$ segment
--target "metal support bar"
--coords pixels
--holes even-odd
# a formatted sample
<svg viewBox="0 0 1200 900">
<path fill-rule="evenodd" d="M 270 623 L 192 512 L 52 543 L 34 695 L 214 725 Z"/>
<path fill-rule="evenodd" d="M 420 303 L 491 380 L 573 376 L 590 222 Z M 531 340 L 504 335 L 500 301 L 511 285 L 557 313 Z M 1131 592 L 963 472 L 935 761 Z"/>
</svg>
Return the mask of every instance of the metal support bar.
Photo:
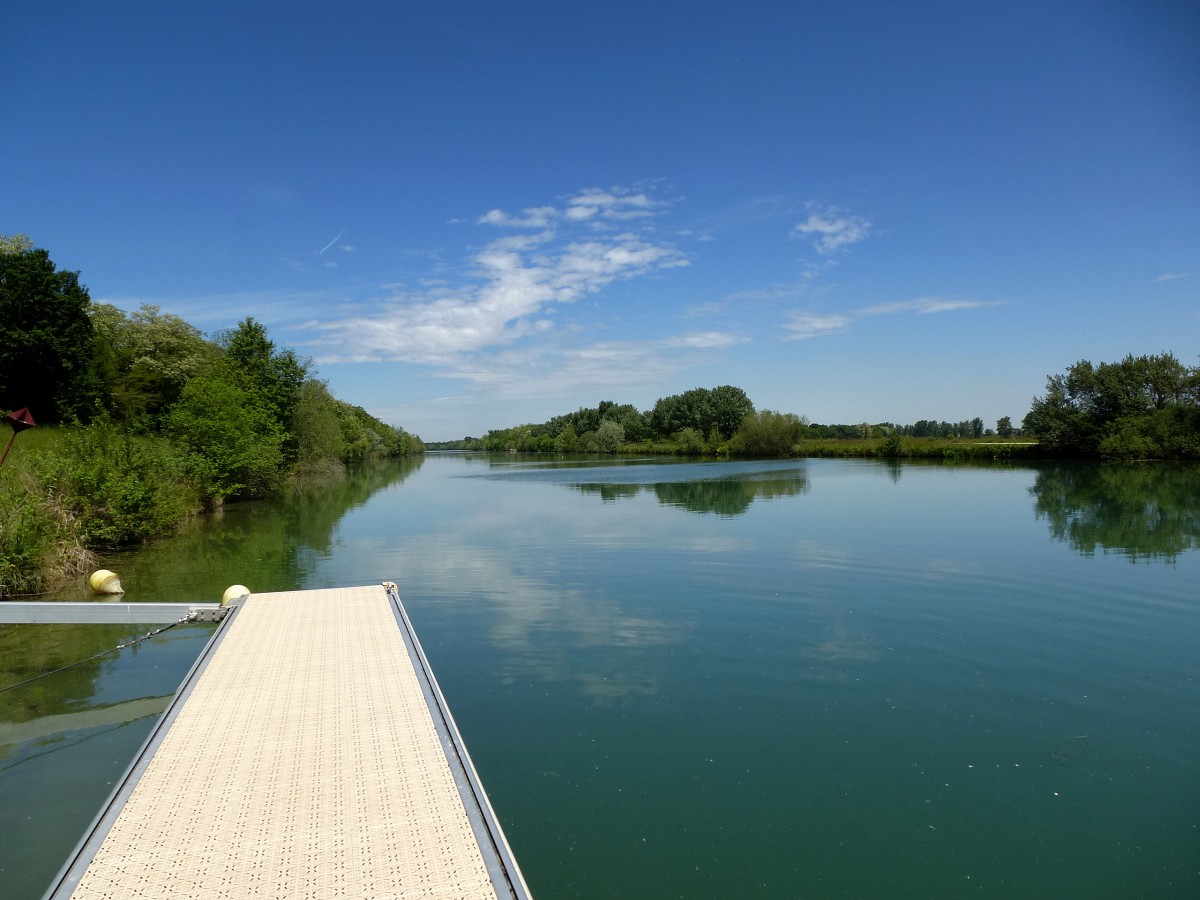
<svg viewBox="0 0 1200 900">
<path fill-rule="evenodd" d="M 229 610 L 217 604 L 114 602 L 42 602 L 0 601 L 0 624 L 160 624 L 178 621 L 194 613 L 198 622 L 220 622 Z"/>
</svg>

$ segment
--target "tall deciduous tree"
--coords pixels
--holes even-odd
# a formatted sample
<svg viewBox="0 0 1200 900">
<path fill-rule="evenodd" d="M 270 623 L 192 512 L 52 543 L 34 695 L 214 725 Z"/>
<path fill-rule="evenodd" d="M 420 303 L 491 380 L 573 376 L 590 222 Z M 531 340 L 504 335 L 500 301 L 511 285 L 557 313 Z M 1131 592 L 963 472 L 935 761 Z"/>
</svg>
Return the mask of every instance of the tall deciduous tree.
<svg viewBox="0 0 1200 900">
<path fill-rule="evenodd" d="M 97 335 L 111 350 L 111 391 L 106 404 L 116 419 L 152 430 L 158 426 L 167 409 L 178 399 L 185 383 L 200 373 L 217 355 L 216 347 L 204 339 L 199 330 L 178 316 L 161 312 L 158 306 L 146 304 L 129 315 L 109 304 L 93 304 L 90 313 Z"/>
<path fill-rule="evenodd" d="M 0 323 L 4 323 L 0 346 L 0 408 L 9 409 L 28 406 L 38 421 L 90 420 L 97 406 L 101 386 L 95 360 L 95 335 L 88 313 L 90 298 L 75 272 L 59 271 L 45 250 L 34 248 L 27 237 L 0 238 Z"/>
<path fill-rule="evenodd" d="M 754 406 L 742 389 L 727 385 L 711 389 L 696 388 L 680 394 L 658 399 L 650 415 L 650 425 L 654 433 L 663 437 L 671 436 L 688 427 L 705 435 L 715 429 L 723 436 L 730 436 L 738 429 L 746 415 L 754 412 Z"/>
<path fill-rule="evenodd" d="M 223 345 L 227 358 L 241 378 L 245 387 L 261 397 L 272 412 L 278 425 L 288 435 L 293 435 L 295 414 L 300 398 L 300 390 L 306 379 L 308 368 L 290 349 L 279 351 L 267 336 L 266 328 L 252 317 L 247 317 L 234 329 L 219 336 L 219 342 Z M 285 455 L 292 461 L 297 457 L 298 449 L 294 439 L 290 438 L 284 444 Z"/>
</svg>

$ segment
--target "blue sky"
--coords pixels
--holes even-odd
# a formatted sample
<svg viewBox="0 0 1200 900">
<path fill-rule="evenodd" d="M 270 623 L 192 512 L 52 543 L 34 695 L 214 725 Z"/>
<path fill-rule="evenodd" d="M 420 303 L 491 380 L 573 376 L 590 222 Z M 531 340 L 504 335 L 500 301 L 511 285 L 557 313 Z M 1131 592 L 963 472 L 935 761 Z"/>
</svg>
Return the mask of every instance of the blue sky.
<svg viewBox="0 0 1200 900">
<path fill-rule="evenodd" d="M 131 310 L 151 302 L 210 333 L 255 315 L 278 343 L 311 358 L 336 395 L 430 440 L 455 439 L 612 400 L 648 409 L 658 397 L 728 383 L 744 388 L 756 405 L 832 422 L 1022 418 L 1047 378 L 1075 362 L 1171 351 L 1190 366 L 1200 362 L 1200 9 L 1187 2 L 654 2 L 224 3 L 39 1 L 7 9 L 0 63 L 0 234 L 26 233 L 63 268 L 80 271 L 93 299 Z"/>
</svg>

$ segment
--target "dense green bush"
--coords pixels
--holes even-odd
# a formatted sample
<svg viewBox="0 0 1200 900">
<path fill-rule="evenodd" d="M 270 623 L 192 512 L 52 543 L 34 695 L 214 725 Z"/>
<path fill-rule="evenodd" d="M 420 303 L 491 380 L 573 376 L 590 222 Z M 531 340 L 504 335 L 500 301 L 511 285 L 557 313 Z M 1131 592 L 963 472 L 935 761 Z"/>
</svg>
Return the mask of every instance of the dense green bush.
<svg viewBox="0 0 1200 900">
<path fill-rule="evenodd" d="M 63 509 L 48 500 L 37 481 L 28 473 L 7 469 L 0 471 L 0 489 L 6 501 L 0 505 L 0 598 L 17 595 L 35 594 L 47 590 L 56 580 L 82 571 L 92 560 Z"/>
<path fill-rule="evenodd" d="M 73 537 L 88 547 L 114 546 L 134 542 L 169 530 L 178 522 L 199 509 L 199 491 L 184 475 L 179 453 L 163 439 L 135 436 L 115 430 L 105 422 L 65 432 L 58 452 L 38 458 L 31 467 L 43 493 L 62 514 Z"/>
<path fill-rule="evenodd" d="M 731 451 L 739 455 L 772 457 L 785 457 L 794 455 L 798 444 L 804 434 L 807 422 L 794 414 L 786 414 L 768 410 L 752 412 L 744 417 L 738 430 L 731 442 Z"/>
</svg>

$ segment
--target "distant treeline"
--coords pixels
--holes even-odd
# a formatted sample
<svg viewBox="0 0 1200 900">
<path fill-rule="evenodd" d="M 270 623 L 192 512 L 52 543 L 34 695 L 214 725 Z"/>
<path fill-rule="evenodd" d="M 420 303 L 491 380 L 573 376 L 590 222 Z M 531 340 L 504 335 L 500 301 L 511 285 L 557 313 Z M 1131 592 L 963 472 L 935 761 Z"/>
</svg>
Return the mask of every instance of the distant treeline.
<svg viewBox="0 0 1200 900">
<path fill-rule="evenodd" d="M 857 455 L 878 455 L 876 446 L 881 439 L 901 437 L 956 439 L 977 439 L 992 435 L 1007 438 L 1020 436 L 1008 417 L 998 420 L 996 430 L 985 428 L 981 418 L 956 423 L 922 420 L 912 425 L 897 425 L 889 422 L 846 425 L 813 424 L 796 414 L 756 409 L 743 389 L 728 385 L 709 389 L 699 388 L 659 399 L 650 410 L 640 411 L 634 405 L 602 401 L 598 406 L 556 416 L 545 422 L 489 431 L 484 437 L 429 444 L 430 449 L 576 453 L 637 453 L 648 452 L 750 456 L 794 456 L 807 451 L 806 443 L 816 441 L 869 441 L 872 445 L 856 449 Z"/>
<path fill-rule="evenodd" d="M 1049 376 L 1045 397 L 1035 397 L 1019 428 L 1005 415 L 991 429 L 980 417 L 954 422 L 929 419 L 910 423 L 817 424 L 789 412 L 757 411 L 744 391 L 736 387 L 699 388 L 658 400 L 650 411 L 609 401 L 552 418 L 546 422 L 493 430 L 483 436 L 429 445 L 431 449 L 577 453 L 663 453 L 750 456 L 843 455 L 888 457 L 940 457 L 951 459 L 1046 455 L 1107 459 L 1200 458 L 1200 368 L 1188 368 L 1170 355 L 1129 357 L 1118 363 L 1077 362 L 1065 375 Z"/>
<path fill-rule="evenodd" d="M 816 439 L 861 439 L 882 438 L 894 434 L 913 438 L 968 439 L 978 439 L 989 436 L 1012 437 L 1020 436 L 1022 431 L 1012 426 L 1010 417 L 1001 418 L 994 429 L 986 427 L 982 418 L 976 418 L 955 423 L 946 421 L 920 420 L 912 424 L 902 425 L 886 422 L 873 424 L 865 423 L 854 425 L 833 425 L 809 424 L 805 437 Z"/>
</svg>

